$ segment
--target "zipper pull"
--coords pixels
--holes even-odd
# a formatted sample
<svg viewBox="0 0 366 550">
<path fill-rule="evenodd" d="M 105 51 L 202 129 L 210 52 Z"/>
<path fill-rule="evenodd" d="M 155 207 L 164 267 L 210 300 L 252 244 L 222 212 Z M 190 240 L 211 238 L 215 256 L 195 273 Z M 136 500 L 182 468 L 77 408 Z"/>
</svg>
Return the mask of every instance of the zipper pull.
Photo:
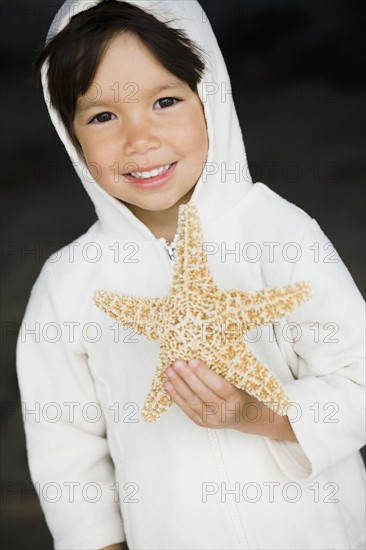
<svg viewBox="0 0 366 550">
<path fill-rule="evenodd" d="M 175 248 L 176 250 L 175 242 L 173 241 L 170 243 L 165 239 L 163 237 L 159 239 L 163 244 L 165 249 L 166 250 L 170 260 L 174 260 L 175 256 Z"/>
<path fill-rule="evenodd" d="M 170 259 L 170 260 L 174 260 L 175 256 L 175 244 L 173 243 L 166 243 L 166 248 L 168 255 Z"/>
</svg>

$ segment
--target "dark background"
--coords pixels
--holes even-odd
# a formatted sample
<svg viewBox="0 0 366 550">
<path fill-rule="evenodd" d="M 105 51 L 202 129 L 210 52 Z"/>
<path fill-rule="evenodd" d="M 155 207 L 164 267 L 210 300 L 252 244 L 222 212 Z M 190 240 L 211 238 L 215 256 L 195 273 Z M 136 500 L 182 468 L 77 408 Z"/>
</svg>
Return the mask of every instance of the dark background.
<svg viewBox="0 0 366 550">
<path fill-rule="evenodd" d="M 364 192 L 363 179 L 365 164 L 365 81 L 362 69 L 364 44 L 365 10 L 361 4 L 348 0 L 301 0 L 274 1 L 201 0 L 201 4 L 209 17 L 225 57 L 232 80 L 233 92 L 245 140 L 253 180 L 262 181 L 316 218 L 346 264 L 360 289 L 364 294 Z M 35 89 L 29 79 L 33 52 L 44 40 L 49 26 L 62 2 L 58 0 L 45 1 L 16 0 L 1 2 L 2 74 L 1 78 L 2 138 L 1 148 L 2 222 L 2 335 L 2 453 L 1 457 L 2 477 L 1 546 L 8 549 L 50 549 L 52 543 L 29 478 L 15 367 L 15 350 L 16 338 L 31 288 L 44 262 L 52 251 L 77 238 L 95 221 L 94 209 L 74 171 L 49 119 L 41 92 Z"/>
</svg>

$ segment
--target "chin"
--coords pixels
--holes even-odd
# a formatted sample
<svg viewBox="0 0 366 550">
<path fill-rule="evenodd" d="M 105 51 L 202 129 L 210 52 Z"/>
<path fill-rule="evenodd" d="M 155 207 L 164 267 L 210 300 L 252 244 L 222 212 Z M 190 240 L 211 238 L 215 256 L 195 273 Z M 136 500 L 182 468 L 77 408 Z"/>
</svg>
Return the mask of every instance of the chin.
<svg viewBox="0 0 366 550">
<path fill-rule="evenodd" d="M 138 204 L 132 203 L 118 198 L 119 201 L 124 204 L 127 208 L 132 209 L 138 209 L 146 211 L 153 212 L 165 211 L 171 209 L 178 204 L 185 204 L 189 201 L 194 190 L 196 183 L 190 189 L 177 196 L 170 198 L 168 193 L 155 196 L 153 200 L 152 196 L 144 201 L 143 200 Z"/>
</svg>

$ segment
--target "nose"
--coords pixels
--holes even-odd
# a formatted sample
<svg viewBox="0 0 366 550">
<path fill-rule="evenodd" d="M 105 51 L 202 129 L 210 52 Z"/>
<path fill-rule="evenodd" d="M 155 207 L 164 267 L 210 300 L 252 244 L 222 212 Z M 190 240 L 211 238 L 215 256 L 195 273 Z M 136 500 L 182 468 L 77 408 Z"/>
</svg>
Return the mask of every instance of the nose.
<svg viewBox="0 0 366 550">
<path fill-rule="evenodd" d="M 157 129 L 151 121 L 147 118 L 142 119 L 139 117 L 138 119 L 127 121 L 123 131 L 125 139 L 125 154 L 128 156 L 143 155 L 152 150 L 158 149 L 162 144 L 158 135 Z"/>
</svg>

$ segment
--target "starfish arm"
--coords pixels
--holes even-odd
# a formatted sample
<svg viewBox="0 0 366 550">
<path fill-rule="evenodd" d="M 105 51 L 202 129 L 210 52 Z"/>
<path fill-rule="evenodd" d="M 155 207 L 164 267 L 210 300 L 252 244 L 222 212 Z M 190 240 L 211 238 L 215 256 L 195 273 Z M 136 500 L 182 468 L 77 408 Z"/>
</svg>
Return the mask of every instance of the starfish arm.
<svg viewBox="0 0 366 550">
<path fill-rule="evenodd" d="M 146 336 L 149 340 L 158 341 L 159 337 L 159 328 L 161 323 L 157 321 L 159 317 L 160 299 L 150 299 L 127 295 L 112 291 L 96 290 L 93 296 L 95 304 L 102 310 L 124 327 L 133 329 L 137 334 Z"/>
<path fill-rule="evenodd" d="M 255 326 L 273 322 L 285 316 L 310 298 L 312 294 L 309 282 L 299 282 L 295 284 L 282 287 L 272 288 L 268 288 L 258 291 L 248 291 L 236 290 L 220 291 L 225 293 L 225 304 L 224 309 L 229 312 L 231 318 L 237 320 L 242 323 L 243 330 L 249 330 Z"/>
<path fill-rule="evenodd" d="M 165 390 L 163 386 L 164 381 L 168 380 L 164 372 L 169 365 L 169 353 L 164 344 L 162 343 L 160 351 L 159 361 L 157 365 L 150 389 L 145 401 L 141 415 L 146 422 L 156 422 L 160 417 L 164 413 L 168 410 L 172 403 L 171 397 L 169 395 Z"/>
<path fill-rule="evenodd" d="M 183 292 L 195 293 L 211 291 L 216 291 L 216 285 L 213 278 L 207 261 L 207 257 L 204 249 L 202 229 L 197 209 L 194 203 L 190 202 L 179 207 L 178 218 L 178 224 L 176 250 L 176 257 L 173 267 L 173 288 L 179 289 Z"/>
<path fill-rule="evenodd" d="M 222 376 L 236 387 L 247 392 L 268 406 L 273 408 L 274 411 L 283 416 L 286 415 L 286 410 L 291 401 L 284 389 L 273 373 L 263 364 L 258 360 L 250 350 L 246 349 L 240 361 L 237 362 L 224 373 Z"/>
</svg>

